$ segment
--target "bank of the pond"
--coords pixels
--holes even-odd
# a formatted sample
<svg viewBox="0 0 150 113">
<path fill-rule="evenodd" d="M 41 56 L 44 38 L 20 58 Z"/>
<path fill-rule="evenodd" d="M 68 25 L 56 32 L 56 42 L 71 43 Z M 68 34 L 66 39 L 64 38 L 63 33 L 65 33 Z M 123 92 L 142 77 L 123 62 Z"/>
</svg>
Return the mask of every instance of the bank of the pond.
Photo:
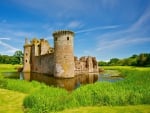
<svg viewBox="0 0 150 113">
<path fill-rule="evenodd" d="M 122 81 L 119 81 L 114 83 L 104 82 L 92 84 L 84 86 L 81 87 L 71 93 L 69 93 L 63 89 L 49 87 L 44 84 L 39 83 L 34 81 L 29 83 L 30 82 L 23 81 L 6 79 L 2 78 L 0 80 L 0 87 L 3 88 L 27 93 L 28 95 L 24 100 L 23 104 L 26 109 L 29 112 L 35 113 L 48 112 L 53 112 L 60 111 L 66 109 L 71 109 L 79 107 L 88 106 L 116 106 L 133 105 L 146 104 L 150 104 L 150 99 L 149 101 L 150 95 L 150 82 L 149 84 L 150 78 L 150 71 L 148 70 L 132 69 L 128 69 L 120 68 L 120 72 L 124 75 L 126 75 L 126 79 Z"/>
<path fill-rule="evenodd" d="M 107 70 L 98 74 L 92 74 L 94 73 L 87 74 L 77 75 L 73 78 L 67 79 L 62 79 L 56 78 L 52 76 L 49 76 L 45 74 L 37 73 L 31 73 L 15 72 L 4 72 L 0 73 L 2 74 L 4 78 L 12 79 L 16 79 L 25 80 L 30 82 L 33 81 L 37 81 L 43 83 L 44 83 L 49 86 L 51 86 L 63 88 L 70 92 L 77 89 L 78 88 L 83 85 L 92 84 L 96 82 L 101 82 L 105 81 L 112 82 L 116 82 L 120 80 L 122 80 L 124 79 L 121 75 L 117 70 Z"/>
</svg>

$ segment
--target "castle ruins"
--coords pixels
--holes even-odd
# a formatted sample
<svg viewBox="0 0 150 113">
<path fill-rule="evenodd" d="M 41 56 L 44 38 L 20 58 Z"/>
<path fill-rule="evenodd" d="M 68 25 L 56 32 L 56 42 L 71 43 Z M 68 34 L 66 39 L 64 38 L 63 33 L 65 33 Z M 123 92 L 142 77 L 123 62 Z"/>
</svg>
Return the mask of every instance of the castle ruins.
<svg viewBox="0 0 150 113">
<path fill-rule="evenodd" d="M 54 41 L 54 48 L 53 48 L 49 45 L 48 41 L 44 39 L 40 39 L 40 40 L 34 38 L 29 42 L 26 38 L 24 48 L 24 61 L 23 72 L 30 72 L 43 73 L 47 74 L 52 75 L 55 77 L 62 78 L 69 78 L 73 77 L 78 74 L 87 73 L 97 73 L 98 71 L 98 65 L 97 61 L 95 57 L 88 56 L 86 57 L 81 57 L 79 60 L 78 58 L 74 56 L 74 49 L 73 51 L 74 46 L 73 42 L 74 38 L 74 32 L 67 30 L 63 30 L 61 31 L 57 31 L 53 33 Z"/>
</svg>

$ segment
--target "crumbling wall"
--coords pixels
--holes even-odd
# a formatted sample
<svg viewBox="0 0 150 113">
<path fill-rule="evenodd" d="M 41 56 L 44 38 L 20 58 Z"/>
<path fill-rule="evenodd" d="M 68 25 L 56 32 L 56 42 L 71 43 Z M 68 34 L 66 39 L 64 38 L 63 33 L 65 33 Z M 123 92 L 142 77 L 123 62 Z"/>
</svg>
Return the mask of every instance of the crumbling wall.
<svg viewBox="0 0 150 113">
<path fill-rule="evenodd" d="M 96 58 L 94 57 L 89 56 L 87 57 L 83 56 L 85 57 L 81 57 L 78 61 L 78 58 L 76 57 L 74 57 L 75 67 L 75 72 L 76 74 L 85 73 L 91 73 L 96 72 L 97 74 L 98 70 L 98 64 Z"/>
<path fill-rule="evenodd" d="M 41 51 L 40 55 L 45 55 L 46 54 L 53 53 L 53 51 L 54 53 L 53 48 L 50 47 L 50 45 L 47 40 L 41 39 L 40 40 L 41 43 L 40 44 Z"/>
<path fill-rule="evenodd" d="M 40 40 L 35 38 L 29 43 L 27 39 L 24 47 L 24 68 L 23 70 L 27 72 L 45 73 L 46 74 L 53 75 L 57 75 L 57 77 L 58 77 L 60 73 L 59 71 L 62 71 L 62 73 L 61 77 L 64 78 L 74 77 L 74 73 L 77 74 L 98 72 L 98 64 L 96 58 L 94 57 L 89 56 L 85 57 L 85 56 L 78 59 L 77 57 L 74 57 L 73 53 L 73 34 L 67 34 L 68 32 L 61 31 L 60 33 L 61 33 L 62 36 L 58 38 L 59 37 L 55 36 L 55 50 L 54 52 L 54 48 L 50 47 L 50 46 L 47 40 L 41 39 Z M 56 33 L 55 34 L 59 35 L 61 35 L 57 33 Z"/>
<path fill-rule="evenodd" d="M 40 40 L 39 40 L 35 38 L 31 41 L 32 49 L 33 53 L 34 52 L 34 56 L 39 56 L 40 54 L 40 50 L 41 52 L 40 47 Z M 33 51 L 33 50 L 34 50 L 35 51 Z"/>
<path fill-rule="evenodd" d="M 31 72 L 44 73 L 51 75 L 53 75 L 54 59 L 54 55 L 53 51 L 54 52 L 53 50 L 52 52 L 53 48 L 50 48 L 50 46 L 47 40 L 41 39 L 39 40 L 35 38 L 31 41 L 32 48 L 31 46 L 31 56 L 30 60 L 32 61 L 30 61 L 31 65 Z M 52 51 L 49 51 L 50 50 Z"/>
</svg>

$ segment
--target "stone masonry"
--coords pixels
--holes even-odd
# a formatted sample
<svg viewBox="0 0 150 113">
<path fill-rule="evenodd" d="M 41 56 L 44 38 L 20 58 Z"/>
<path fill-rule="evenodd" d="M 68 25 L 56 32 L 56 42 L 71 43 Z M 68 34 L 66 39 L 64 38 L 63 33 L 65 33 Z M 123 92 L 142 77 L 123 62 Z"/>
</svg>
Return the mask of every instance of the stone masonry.
<svg viewBox="0 0 150 113">
<path fill-rule="evenodd" d="M 78 58 L 74 56 L 74 52 L 73 50 L 74 46 L 73 42 L 74 38 L 74 32 L 67 30 L 63 30 L 61 31 L 57 31 L 53 33 L 54 41 L 54 48 L 52 48 L 49 44 L 47 40 L 43 39 L 38 40 L 40 39 L 33 38 L 29 43 L 28 39 L 25 39 L 24 52 L 24 63 L 23 72 L 30 72 L 43 73 L 47 74 L 52 75 L 55 77 L 62 78 L 69 78 L 73 77 L 78 74 L 89 73 L 97 73 L 98 71 L 98 65 L 97 61 L 95 57 L 88 56 L 86 57 L 81 57 L 79 60 Z"/>
</svg>

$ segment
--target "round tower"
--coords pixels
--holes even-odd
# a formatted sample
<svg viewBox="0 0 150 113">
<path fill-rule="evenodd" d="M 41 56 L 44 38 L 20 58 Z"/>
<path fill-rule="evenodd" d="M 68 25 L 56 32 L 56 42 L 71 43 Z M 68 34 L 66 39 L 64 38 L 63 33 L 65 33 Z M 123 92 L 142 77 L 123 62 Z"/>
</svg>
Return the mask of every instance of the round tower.
<svg viewBox="0 0 150 113">
<path fill-rule="evenodd" d="M 30 61 L 31 63 L 30 59 L 31 61 L 31 44 L 28 43 L 27 39 L 25 39 L 24 52 L 24 61 L 23 72 L 30 72 L 31 70 L 31 66 Z"/>
<path fill-rule="evenodd" d="M 74 77 L 74 70 L 75 66 L 74 61 L 73 44 L 74 32 L 67 30 L 63 30 L 61 31 L 57 31 L 53 33 L 54 41 L 54 77 L 63 78 L 70 78 Z"/>
</svg>

